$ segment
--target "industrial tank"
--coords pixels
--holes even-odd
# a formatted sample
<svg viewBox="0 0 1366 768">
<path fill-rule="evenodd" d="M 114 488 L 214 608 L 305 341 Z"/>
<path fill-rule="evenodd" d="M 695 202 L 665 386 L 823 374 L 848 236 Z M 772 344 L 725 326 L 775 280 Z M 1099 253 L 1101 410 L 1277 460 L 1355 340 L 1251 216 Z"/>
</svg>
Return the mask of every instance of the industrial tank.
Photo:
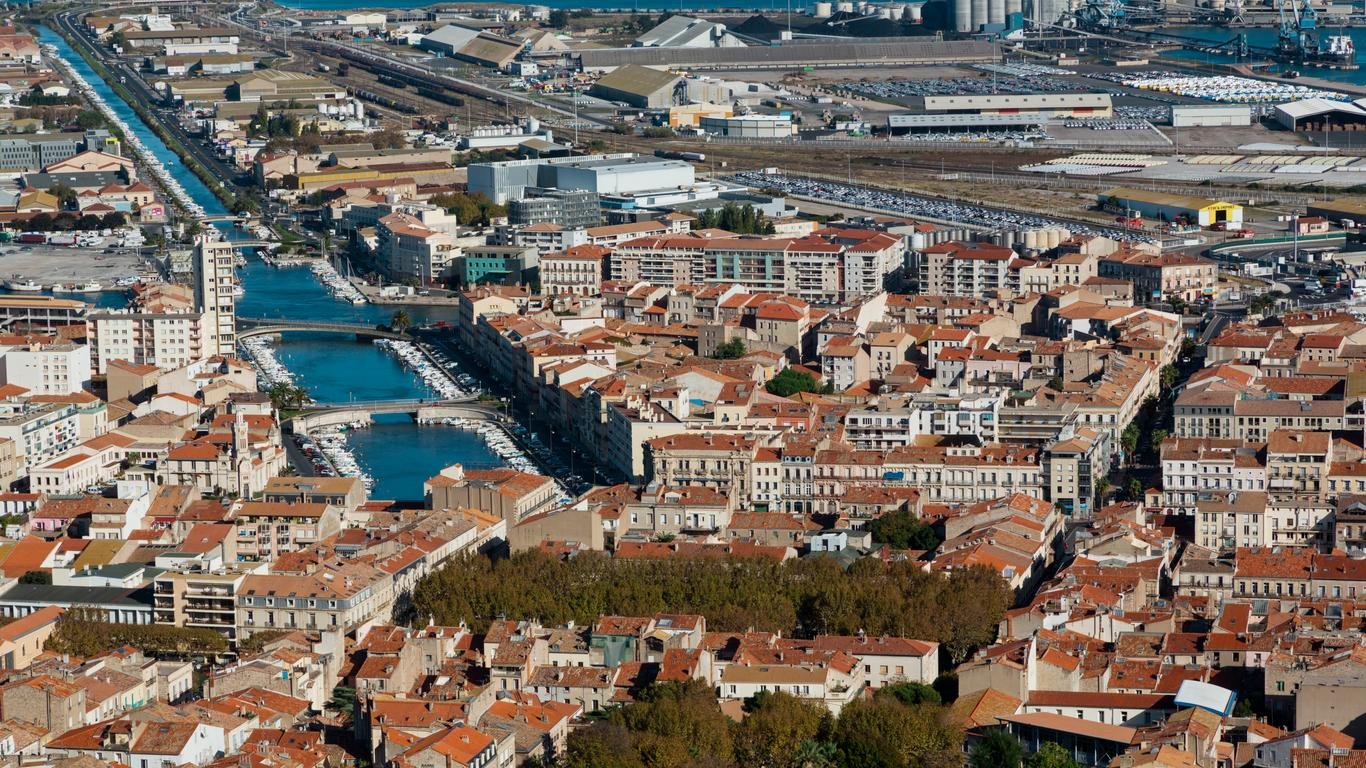
<svg viewBox="0 0 1366 768">
<path fill-rule="evenodd" d="M 962 33 L 967 33 L 973 31 L 972 12 L 972 3 L 980 0 L 954 0 L 954 9 L 955 31 Z"/>
<path fill-rule="evenodd" d="M 833 2 L 823 1 L 814 3 L 814 18 L 828 18 L 833 15 Z"/>
<path fill-rule="evenodd" d="M 906 7 L 906 15 L 914 22 L 919 23 L 923 21 L 923 4 L 908 4 Z"/>
</svg>

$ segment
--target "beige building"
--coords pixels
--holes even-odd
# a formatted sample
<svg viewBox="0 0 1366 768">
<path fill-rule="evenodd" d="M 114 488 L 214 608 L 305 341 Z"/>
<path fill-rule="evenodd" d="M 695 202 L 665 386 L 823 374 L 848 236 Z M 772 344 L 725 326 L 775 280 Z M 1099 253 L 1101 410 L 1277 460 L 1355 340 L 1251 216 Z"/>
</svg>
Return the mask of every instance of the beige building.
<svg viewBox="0 0 1366 768">
<path fill-rule="evenodd" d="M 341 509 L 329 504 L 306 502 L 291 503 L 258 501 L 246 501 L 236 507 L 234 524 L 237 537 L 237 551 L 240 558 L 248 560 L 271 561 L 280 555 L 313 545 L 325 538 L 339 532 L 341 528 Z"/>
<path fill-rule="evenodd" d="M 392 578 L 386 572 L 366 565 L 350 563 L 338 566 L 330 565 L 309 575 L 246 575 L 238 590 L 238 638 L 245 638 L 258 631 L 282 629 L 339 630 L 349 634 L 362 630 L 371 622 L 388 618 L 395 596 Z"/>
<path fill-rule="evenodd" d="M 153 584 L 153 600 L 154 622 L 187 628 L 208 629 L 224 634 L 230 641 L 237 638 L 237 594 L 245 577 L 243 573 L 214 573 L 167 571 L 156 577 Z"/>
<path fill-rule="evenodd" d="M 424 483 L 424 492 L 430 509 L 474 508 L 496 515 L 512 524 L 546 508 L 560 497 L 560 492 L 553 478 L 525 473 L 506 468 L 487 470 L 466 470 L 459 464 L 449 466 Z"/>
<path fill-rule="evenodd" d="M 540 271 L 541 293 L 546 296 L 571 296 L 588 297 L 601 295 L 605 257 L 611 252 L 606 248 L 594 245 L 579 245 L 563 251 L 545 254 L 540 259 Z"/>
</svg>

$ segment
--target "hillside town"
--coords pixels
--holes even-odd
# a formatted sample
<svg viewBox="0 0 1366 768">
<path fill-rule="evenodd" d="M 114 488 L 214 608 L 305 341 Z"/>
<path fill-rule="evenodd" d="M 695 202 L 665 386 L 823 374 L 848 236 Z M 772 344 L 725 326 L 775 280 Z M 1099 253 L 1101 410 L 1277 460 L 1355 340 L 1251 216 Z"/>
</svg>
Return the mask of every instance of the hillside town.
<svg viewBox="0 0 1366 768">
<path fill-rule="evenodd" d="M 0 21 L 0 317 L 0 768 L 1350 768 L 1366 766 L 1366 207 L 1365 87 L 1329 75 L 1354 71 L 1352 37 L 1316 31 L 1312 5 L 1293 9 L 1300 50 L 1167 37 L 1140 6 L 932 0 L 910 4 L 823 2 L 783 15 L 708 7 L 649 13 L 534 6 L 295 9 L 269 3 L 28 7 Z M 1225 12 L 1221 28 L 1255 29 L 1283 3 Z M 1234 58 L 1202 75 L 1182 67 L 1180 51 Z M 1198 30 L 1212 9 L 1165 10 Z M 1320 10 L 1350 29 L 1354 10 Z"/>
</svg>

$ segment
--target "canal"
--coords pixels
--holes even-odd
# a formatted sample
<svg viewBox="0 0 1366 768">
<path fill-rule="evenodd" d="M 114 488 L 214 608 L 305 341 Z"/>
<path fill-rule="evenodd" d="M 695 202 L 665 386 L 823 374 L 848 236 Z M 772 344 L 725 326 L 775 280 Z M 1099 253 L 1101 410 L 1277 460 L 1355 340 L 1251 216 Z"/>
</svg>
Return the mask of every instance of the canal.
<svg viewBox="0 0 1366 768">
<path fill-rule="evenodd" d="M 460 462 L 471 468 L 495 467 L 503 463 L 475 433 L 444 425 L 417 425 L 405 416 L 385 416 L 369 429 L 352 432 L 348 443 L 364 471 L 376 479 L 370 496 L 382 499 L 417 499 L 422 497 L 422 481 L 449 464 Z M 278 358 L 295 374 L 297 382 L 318 402 L 432 397 L 432 393 L 422 381 L 374 344 L 328 334 L 287 333 L 276 346 Z M 239 316 L 375 324 L 388 321 L 393 309 L 369 304 L 356 306 L 333 298 L 306 267 L 273 267 L 250 254 L 239 275 L 246 293 L 236 305 Z M 161 163 L 179 179 L 189 195 L 210 215 L 226 213 L 226 209 L 208 187 L 182 164 L 177 156 L 59 35 L 44 26 L 39 29 L 40 42 L 54 46 L 60 56 L 96 90 Z M 414 323 L 455 320 L 455 308 L 406 307 Z M 240 234 L 228 223 L 219 226 L 230 239 Z M 100 303 L 107 306 L 118 294 L 101 294 Z"/>
</svg>

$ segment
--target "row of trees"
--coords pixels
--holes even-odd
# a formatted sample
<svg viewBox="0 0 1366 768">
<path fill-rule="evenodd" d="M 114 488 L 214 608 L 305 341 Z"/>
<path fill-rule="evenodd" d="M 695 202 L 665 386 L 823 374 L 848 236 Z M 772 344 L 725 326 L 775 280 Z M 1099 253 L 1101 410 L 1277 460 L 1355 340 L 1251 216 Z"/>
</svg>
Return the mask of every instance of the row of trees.
<svg viewBox="0 0 1366 768">
<path fill-rule="evenodd" d="M 481 193 L 469 194 L 448 192 L 432 196 L 429 202 L 445 209 L 456 216 L 459 224 L 472 226 L 487 225 L 493 219 L 506 216 L 506 207 L 494 203 Z"/>
<path fill-rule="evenodd" d="M 765 215 L 750 204 L 738 205 L 733 202 L 728 202 L 718 209 L 709 209 L 698 212 L 695 228 L 718 228 L 739 234 L 774 234 L 776 230 L 774 225 Z"/>
<path fill-rule="evenodd" d="M 924 572 L 914 563 L 860 559 L 845 569 L 834 558 L 807 558 L 781 563 L 765 558 L 723 558 L 615 559 L 605 553 L 587 552 L 565 562 L 534 550 L 499 559 L 468 555 L 425 577 L 414 590 L 415 613 L 448 625 L 465 620 L 481 632 L 495 616 L 536 617 L 550 625 L 572 620 L 585 625 L 604 615 L 651 615 L 661 612 L 694 612 L 706 617 L 709 628 L 719 631 L 755 630 L 809 635 L 870 633 L 913 637 L 941 642 L 955 664 L 961 662 L 974 649 L 994 639 L 998 623 L 1012 602 L 1012 592 L 998 574 L 986 568 L 967 569 L 944 576 Z"/>
<path fill-rule="evenodd" d="M 63 211 L 56 214 L 41 212 L 31 217 L 22 225 L 25 230 L 38 232 L 112 229 L 124 226 L 127 217 L 121 212 L 112 212 L 99 216 L 92 214 L 82 214 L 72 211 Z"/>
</svg>

